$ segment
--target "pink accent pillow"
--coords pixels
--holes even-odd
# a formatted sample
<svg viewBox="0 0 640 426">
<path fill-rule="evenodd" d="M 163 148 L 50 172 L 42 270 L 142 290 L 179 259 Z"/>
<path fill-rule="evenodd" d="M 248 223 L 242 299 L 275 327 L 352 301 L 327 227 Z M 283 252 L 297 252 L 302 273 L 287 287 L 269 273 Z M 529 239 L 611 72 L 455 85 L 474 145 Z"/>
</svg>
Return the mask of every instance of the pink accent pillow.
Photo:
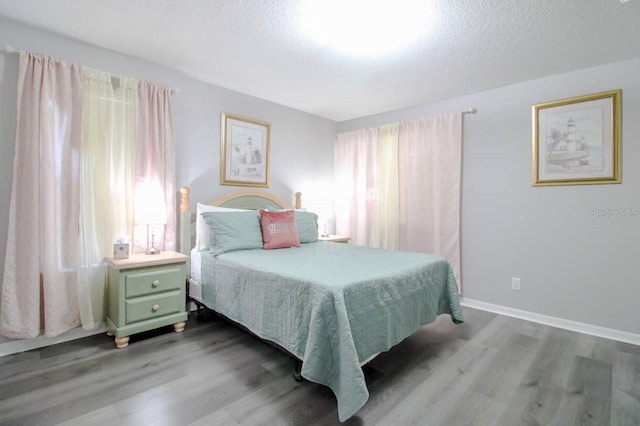
<svg viewBox="0 0 640 426">
<path fill-rule="evenodd" d="M 293 210 L 283 211 L 272 211 L 260 210 L 260 215 L 263 238 L 263 249 L 271 249 L 297 247 L 300 245 L 295 219 L 295 214 Z"/>
</svg>

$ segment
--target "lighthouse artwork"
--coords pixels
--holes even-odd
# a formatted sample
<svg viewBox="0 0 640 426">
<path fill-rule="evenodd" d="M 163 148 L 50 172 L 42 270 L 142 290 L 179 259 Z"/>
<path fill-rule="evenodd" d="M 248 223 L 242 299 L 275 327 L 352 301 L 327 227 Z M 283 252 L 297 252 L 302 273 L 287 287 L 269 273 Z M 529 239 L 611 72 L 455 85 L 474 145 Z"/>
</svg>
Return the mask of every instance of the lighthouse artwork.
<svg viewBox="0 0 640 426">
<path fill-rule="evenodd" d="M 619 159 L 620 153 L 620 89 L 597 94 L 534 105 L 533 185 L 560 185 L 575 184 L 620 183 Z"/>
<path fill-rule="evenodd" d="M 554 128 L 550 128 L 547 144 L 547 153 L 546 160 L 549 166 L 557 166 L 565 169 L 578 168 L 584 168 L 590 165 L 590 147 L 585 139 L 585 135 L 577 135 L 575 121 L 571 116 L 567 122 L 565 131 Z M 598 152 L 594 149 L 594 153 Z"/>
<path fill-rule="evenodd" d="M 249 118 L 234 114 L 223 112 L 221 116 L 221 131 L 222 135 L 221 146 L 221 185 L 227 185 L 265 187 L 269 187 L 269 153 L 270 123 L 263 121 Z"/>
</svg>

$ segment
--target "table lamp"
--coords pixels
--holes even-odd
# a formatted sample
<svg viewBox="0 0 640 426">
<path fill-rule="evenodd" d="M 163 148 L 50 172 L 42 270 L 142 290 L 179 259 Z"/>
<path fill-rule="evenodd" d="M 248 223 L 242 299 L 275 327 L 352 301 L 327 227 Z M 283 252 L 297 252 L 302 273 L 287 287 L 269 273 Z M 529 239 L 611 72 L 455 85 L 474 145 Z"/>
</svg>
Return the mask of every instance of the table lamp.
<svg viewBox="0 0 640 426">
<path fill-rule="evenodd" d="M 137 192 L 136 215 L 136 223 L 142 225 L 146 225 L 146 247 L 145 254 L 150 255 L 160 254 L 162 251 L 155 247 L 155 231 L 154 227 L 167 224 L 166 209 L 162 192 L 159 187 L 154 190 L 148 187 L 143 187 Z"/>
</svg>

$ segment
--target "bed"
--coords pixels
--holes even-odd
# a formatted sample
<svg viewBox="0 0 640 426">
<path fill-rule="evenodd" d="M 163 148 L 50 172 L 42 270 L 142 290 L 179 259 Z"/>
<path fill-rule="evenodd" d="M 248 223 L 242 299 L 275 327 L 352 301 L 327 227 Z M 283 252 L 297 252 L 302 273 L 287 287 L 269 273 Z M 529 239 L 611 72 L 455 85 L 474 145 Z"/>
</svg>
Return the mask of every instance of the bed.
<svg viewBox="0 0 640 426">
<path fill-rule="evenodd" d="M 264 221 L 270 212 L 300 207 L 300 193 L 296 197 L 296 206 L 291 206 L 266 192 L 238 191 L 213 202 L 213 208 L 198 204 L 196 219 L 196 235 L 204 229 L 199 217 L 207 222 L 209 246 L 197 237 L 193 243 L 188 187 L 181 190 L 181 241 L 186 253 L 192 256 L 189 295 L 198 305 L 202 305 L 241 325 L 257 336 L 283 349 L 299 361 L 301 377 L 328 386 L 336 395 L 340 422 L 349 419 L 365 404 L 369 396 L 362 366 L 378 354 L 389 349 L 441 314 L 449 314 L 455 324 L 463 321 L 455 279 L 449 263 L 443 258 L 429 254 L 392 251 L 317 240 L 317 216 L 310 212 L 287 210 L 288 221 L 294 220 L 299 238 L 299 246 L 269 250 L 245 242 L 253 224 L 243 220 L 258 220 L 258 229 L 272 229 Z M 225 228 L 229 221 L 241 220 L 242 228 Z M 223 240 L 226 232 L 230 235 L 226 243 L 231 249 L 215 239 Z M 267 244 L 269 238 L 265 235 L 261 243 Z M 221 228 L 216 221 L 226 223 Z M 255 209 L 265 210 L 256 214 Z"/>
</svg>

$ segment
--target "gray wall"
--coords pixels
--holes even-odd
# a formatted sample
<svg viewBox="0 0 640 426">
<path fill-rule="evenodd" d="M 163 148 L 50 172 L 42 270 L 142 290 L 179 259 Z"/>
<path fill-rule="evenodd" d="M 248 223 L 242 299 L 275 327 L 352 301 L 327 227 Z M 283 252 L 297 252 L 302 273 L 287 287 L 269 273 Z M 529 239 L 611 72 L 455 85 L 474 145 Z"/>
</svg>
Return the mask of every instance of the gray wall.
<svg viewBox="0 0 640 426">
<path fill-rule="evenodd" d="M 462 254 L 463 294 L 466 298 L 638 334 L 640 329 L 636 307 L 640 296 L 640 284 L 632 265 L 640 250 L 640 218 L 592 218 L 591 209 L 640 208 L 638 185 L 640 181 L 640 78 L 640 63 L 638 59 L 532 81 L 447 100 L 342 123 L 336 127 L 342 131 L 472 107 L 478 108 L 478 114 L 465 116 L 463 165 Z M 234 188 L 219 186 L 220 112 L 226 111 L 268 121 L 272 124 L 271 191 L 286 199 L 291 199 L 293 193 L 331 184 L 333 169 L 333 145 L 336 123 L 268 102 L 200 82 L 169 69 L 0 19 L 0 42 L 25 50 L 37 51 L 116 73 L 157 82 L 180 89 L 173 101 L 178 186 L 189 185 L 192 189 L 192 205 L 197 200 L 208 201 Z M 531 187 L 531 108 L 533 104 L 617 88 L 623 89 L 623 183 L 618 185 Z M 4 267 L 4 257 L 13 162 L 17 61 L 16 54 L 0 54 L 0 252 L 0 268 Z M 511 276 L 522 278 L 522 290 L 516 293 L 510 289 Z"/>
<path fill-rule="evenodd" d="M 227 192 L 243 187 L 220 186 L 220 113 L 225 111 L 271 122 L 271 167 L 269 191 L 292 203 L 296 191 L 303 191 L 303 202 L 310 189 L 320 184 L 331 185 L 333 177 L 333 148 L 336 126 L 335 122 L 232 91 L 200 82 L 168 68 L 129 57 L 80 42 L 64 38 L 0 18 L 0 46 L 10 45 L 17 49 L 38 52 L 118 74 L 159 83 L 179 90 L 172 100 L 176 149 L 176 183 L 178 187 L 190 185 L 193 210 L 197 201 L 208 202 Z M 13 162 L 16 119 L 16 92 L 18 54 L 0 53 L 0 198 L 0 274 L 3 270 L 6 242 Z"/>
<path fill-rule="evenodd" d="M 640 59 L 637 59 L 521 83 L 448 100 L 340 123 L 338 132 L 440 113 L 477 107 L 478 113 L 464 116 L 462 211 L 462 276 L 463 296 L 470 299 L 632 333 L 640 334 L 638 303 L 640 299 L 640 282 L 636 268 L 637 257 L 640 253 L 640 217 L 593 218 L 592 210 L 640 209 Z M 545 102 L 619 88 L 623 91 L 622 174 L 623 184 L 603 185 L 531 187 L 532 141 L 532 105 Z M 522 278 L 522 291 L 511 290 L 511 277 Z"/>
</svg>

